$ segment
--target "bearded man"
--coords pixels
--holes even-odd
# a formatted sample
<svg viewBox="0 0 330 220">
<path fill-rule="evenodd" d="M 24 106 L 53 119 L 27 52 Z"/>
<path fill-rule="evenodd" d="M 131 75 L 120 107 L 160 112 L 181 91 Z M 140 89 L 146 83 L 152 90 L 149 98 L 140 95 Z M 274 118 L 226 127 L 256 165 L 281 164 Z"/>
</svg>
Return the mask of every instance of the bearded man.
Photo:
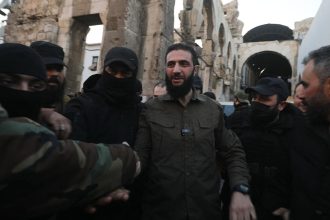
<svg viewBox="0 0 330 220">
<path fill-rule="evenodd" d="M 44 107 L 54 108 L 57 112 L 61 113 L 63 112 L 64 102 L 63 100 L 64 96 L 65 82 L 64 67 L 66 66 L 64 62 L 64 53 L 63 48 L 55 44 L 49 42 L 43 41 L 36 41 L 31 43 L 30 47 L 36 51 L 41 57 L 45 65 L 47 72 L 47 94 L 49 98 L 47 103 L 45 103 Z"/>
<path fill-rule="evenodd" d="M 209 220 L 220 219 L 221 206 L 219 198 L 220 172 L 217 166 L 216 155 L 219 154 L 222 161 L 226 166 L 230 181 L 230 187 L 232 191 L 232 198 L 230 211 L 231 219 L 254 219 L 255 215 L 253 206 L 248 195 L 249 187 L 248 183 L 249 177 L 244 151 L 236 135 L 224 127 L 223 111 L 217 103 L 205 96 L 197 93 L 193 87 L 193 78 L 198 70 L 198 62 L 197 55 L 193 48 L 185 44 L 180 44 L 171 45 L 166 51 L 166 83 L 168 94 L 153 98 L 148 101 L 139 121 L 139 128 L 136 143 L 136 148 L 141 159 L 143 169 L 146 179 L 144 185 L 144 191 L 142 209 L 143 220 L 160 220 L 164 219 L 181 220 Z"/>
<path fill-rule="evenodd" d="M 330 46 L 325 46 L 311 52 L 304 61 L 305 67 L 303 72 L 301 84 L 303 85 L 304 104 L 308 111 L 304 114 L 307 118 L 307 124 L 302 120 L 297 121 L 298 127 L 292 137 L 300 137 L 293 140 L 291 151 L 293 192 L 291 219 L 307 220 L 311 219 L 316 220 L 321 220 L 330 219 Z"/>
</svg>

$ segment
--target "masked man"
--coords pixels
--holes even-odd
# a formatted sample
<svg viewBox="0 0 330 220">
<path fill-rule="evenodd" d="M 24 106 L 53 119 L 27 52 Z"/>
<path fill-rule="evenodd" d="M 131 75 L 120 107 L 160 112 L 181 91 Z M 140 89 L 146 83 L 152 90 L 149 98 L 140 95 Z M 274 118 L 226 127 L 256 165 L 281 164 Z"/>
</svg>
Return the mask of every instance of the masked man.
<svg viewBox="0 0 330 220">
<path fill-rule="evenodd" d="M 259 80 L 256 85 L 245 90 L 252 98 L 252 102 L 249 111 L 245 112 L 246 116 L 239 118 L 244 119 L 239 123 L 228 123 L 227 126 L 235 131 L 238 135 L 245 149 L 250 171 L 252 177 L 251 184 L 251 197 L 256 209 L 258 220 L 267 220 L 287 218 L 289 213 L 289 200 L 290 184 L 289 180 L 290 176 L 289 169 L 289 141 L 291 137 L 288 132 L 294 127 L 294 122 L 293 118 L 299 111 L 292 105 L 285 102 L 289 94 L 288 86 L 282 79 L 269 77 L 264 77 Z"/>
<path fill-rule="evenodd" d="M 65 116 L 72 120 L 73 131 L 71 137 L 76 140 L 78 140 L 95 143 L 100 143 L 119 144 L 125 141 L 130 146 L 134 146 L 138 123 L 138 119 L 141 108 L 140 97 L 137 92 L 139 83 L 137 82 L 138 60 L 137 55 L 130 49 L 123 47 L 114 47 L 108 51 L 105 57 L 104 64 L 104 68 L 102 74 L 94 87 L 86 91 L 80 96 L 70 100 L 65 109 Z M 112 204 L 107 210 L 99 211 L 96 215 L 95 219 L 106 219 L 110 216 L 114 219 L 124 219 L 129 215 L 134 215 L 134 211 L 128 209 L 127 204 Z M 134 200 L 134 189 L 131 193 L 131 200 Z"/>
</svg>

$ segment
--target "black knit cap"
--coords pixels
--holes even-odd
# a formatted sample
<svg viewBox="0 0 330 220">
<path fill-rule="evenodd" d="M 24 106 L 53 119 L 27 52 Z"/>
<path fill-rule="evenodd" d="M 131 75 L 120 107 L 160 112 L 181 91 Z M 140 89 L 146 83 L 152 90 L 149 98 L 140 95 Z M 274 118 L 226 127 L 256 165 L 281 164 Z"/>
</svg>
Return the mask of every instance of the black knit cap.
<svg viewBox="0 0 330 220">
<path fill-rule="evenodd" d="M 0 73 L 9 74 L 21 74 L 33 76 L 39 79 L 46 81 L 47 77 L 47 74 L 45 66 L 41 58 L 34 50 L 27 46 L 21 44 L 15 43 L 4 43 L 0 45 Z"/>
<path fill-rule="evenodd" d="M 65 66 L 65 63 L 63 62 L 64 58 L 64 53 L 63 48 L 55 44 L 49 42 L 43 41 L 36 41 L 31 43 L 30 47 L 34 49 L 41 57 L 46 65 L 53 64 L 57 64 Z"/>
<path fill-rule="evenodd" d="M 128 66 L 134 73 L 136 73 L 138 69 L 138 59 L 136 53 L 132 50 L 128 48 L 122 47 L 112 47 L 107 53 L 105 57 L 104 64 L 105 67 L 110 65 L 111 63 L 116 62 L 121 62 Z"/>
</svg>

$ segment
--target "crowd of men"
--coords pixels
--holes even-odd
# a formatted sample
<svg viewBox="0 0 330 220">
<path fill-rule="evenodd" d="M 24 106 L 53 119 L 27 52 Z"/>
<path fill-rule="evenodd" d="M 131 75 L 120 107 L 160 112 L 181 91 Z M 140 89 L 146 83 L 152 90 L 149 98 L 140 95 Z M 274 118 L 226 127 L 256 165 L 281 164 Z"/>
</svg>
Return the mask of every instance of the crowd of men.
<svg viewBox="0 0 330 220">
<path fill-rule="evenodd" d="M 219 219 L 242 220 L 256 219 L 263 220 L 281 219 L 306 220 L 325 220 L 330 218 L 330 45 L 311 52 L 304 61 L 305 67 L 302 77 L 294 92 L 294 104 L 285 102 L 290 94 L 287 83 L 280 78 L 262 77 L 255 85 L 235 95 L 235 111 L 230 117 L 224 117 L 223 109 L 211 93 L 202 94 L 202 84 L 198 75 L 198 58 L 194 48 L 182 42 L 168 47 L 165 56 L 164 80 L 155 85 L 154 96 L 145 103 L 141 103 L 142 86 L 137 77 L 139 59 L 133 50 L 123 47 L 112 47 L 105 56 L 102 72 L 85 82 L 83 92 L 64 105 L 65 67 L 63 49 L 58 45 L 43 41 L 37 41 L 28 46 L 16 43 L 0 43 L 0 202 L 0 219 L 64 219 L 177 220 L 210 220 Z"/>
</svg>

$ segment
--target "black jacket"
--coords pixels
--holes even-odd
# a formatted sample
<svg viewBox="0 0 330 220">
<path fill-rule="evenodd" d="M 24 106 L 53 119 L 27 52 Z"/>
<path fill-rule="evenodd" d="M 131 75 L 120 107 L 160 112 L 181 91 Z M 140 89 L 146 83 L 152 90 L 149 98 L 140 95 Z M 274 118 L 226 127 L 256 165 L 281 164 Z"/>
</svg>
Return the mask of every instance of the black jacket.
<svg viewBox="0 0 330 220">
<path fill-rule="evenodd" d="M 138 124 L 138 119 L 141 109 L 141 105 L 138 101 L 131 105 L 120 105 L 116 103 L 116 101 L 97 91 L 89 91 L 91 92 L 85 93 L 78 97 L 72 99 L 66 106 L 64 115 L 69 118 L 72 122 L 73 129 L 71 137 L 73 139 L 95 143 L 110 143 L 115 144 L 125 141 L 131 146 L 133 146 Z"/>
<path fill-rule="evenodd" d="M 135 138 L 137 132 L 139 115 L 143 106 L 138 96 L 134 96 L 131 102 L 123 102 L 111 96 L 111 92 L 106 91 L 99 87 L 94 88 L 78 97 L 72 99 L 66 106 L 64 115 L 72 121 L 72 130 L 71 139 L 94 143 L 105 143 L 118 144 L 126 141 L 132 148 L 134 146 Z M 95 219 L 100 220 L 112 218 L 113 219 L 130 219 L 132 215 L 138 220 L 139 210 L 138 206 L 139 194 L 138 185 L 136 183 L 125 187 L 131 191 L 129 202 L 113 202 L 111 205 L 104 208 L 98 208 L 98 212 L 93 215 L 88 215 L 76 210 L 64 214 L 58 218 L 62 220 L 67 219 Z"/>
<path fill-rule="evenodd" d="M 292 187 L 292 206 L 291 217 L 295 220 L 321 220 L 330 219 L 330 130 L 329 123 L 325 123 L 320 120 L 316 124 L 307 123 L 302 116 L 296 119 L 296 129 L 292 129 L 291 149 Z"/>
<path fill-rule="evenodd" d="M 280 112 L 279 119 L 270 125 L 262 127 L 255 127 L 250 121 L 250 111 L 246 108 L 236 116 L 232 116 L 228 122 L 227 120 L 227 126 L 236 132 L 242 143 L 246 152 L 247 162 L 248 162 L 251 176 L 251 198 L 256 210 L 258 218 L 260 220 L 281 219 L 272 215 L 272 212 L 281 207 L 289 208 L 290 179 L 289 150 L 290 145 L 289 138 L 290 140 L 289 132 L 294 126 L 294 116 L 299 113 L 296 108 L 289 104 L 288 104 L 284 110 Z"/>
</svg>

